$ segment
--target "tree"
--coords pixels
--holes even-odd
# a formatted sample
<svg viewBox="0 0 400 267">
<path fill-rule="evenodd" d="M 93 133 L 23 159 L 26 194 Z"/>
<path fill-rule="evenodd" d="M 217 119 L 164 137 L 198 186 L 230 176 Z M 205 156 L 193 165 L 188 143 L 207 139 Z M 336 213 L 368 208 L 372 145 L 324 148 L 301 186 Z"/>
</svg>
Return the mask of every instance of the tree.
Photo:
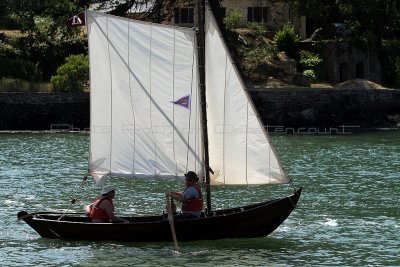
<svg viewBox="0 0 400 267">
<path fill-rule="evenodd" d="M 344 22 L 350 26 L 356 36 L 367 38 L 370 43 L 378 47 L 381 47 L 382 38 L 395 39 L 400 37 L 400 5 L 398 0 L 285 0 L 292 4 L 299 13 L 320 22 L 325 25 L 335 22 Z"/>
<path fill-rule="evenodd" d="M 299 37 L 295 32 L 293 25 L 289 24 L 285 24 L 280 31 L 278 31 L 275 35 L 273 39 L 274 40 L 279 51 L 283 51 L 287 54 L 286 55 L 292 58 L 298 58 L 298 53 L 297 42 L 299 41 Z"/>
<path fill-rule="evenodd" d="M 6 0 L 9 11 L 17 20 L 21 31 L 25 34 L 16 43 L 15 49 L 18 56 L 29 59 L 32 62 L 37 63 L 43 73 L 43 77 L 47 81 L 68 54 L 84 52 L 85 40 L 80 34 L 80 29 L 69 30 L 66 26 L 66 22 L 68 18 L 84 9 L 84 7 L 78 1 L 62 0 L 47 0 L 43 1 L 35 0 L 28 1 L 24 0 Z"/>
<path fill-rule="evenodd" d="M 233 29 L 238 27 L 240 23 L 240 21 L 244 18 L 244 14 L 239 10 L 232 10 L 227 13 L 227 15 L 223 18 L 223 22 L 226 28 L 229 29 Z"/>
<path fill-rule="evenodd" d="M 96 5 L 95 9 L 110 14 L 120 16 L 126 16 L 126 13 L 132 8 L 141 9 L 139 8 L 145 7 L 146 11 L 142 13 L 142 18 L 148 20 L 146 21 L 158 22 L 158 23 L 169 17 L 173 13 L 175 5 L 176 0 L 123 0 L 125 1 L 117 0 L 87 0 L 88 4 Z"/>
<path fill-rule="evenodd" d="M 380 48 L 382 44 L 382 39 L 400 38 L 399 29 L 400 17 L 398 0 L 355 0 L 351 1 L 347 0 L 340 0 L 338 4 L 341 13 L 345 20 L 351 27 L 353 31 L 357 33 L 358 36 L 364 36 L 373 44 Z"/>
<path fill-rule="evenodd" d="M 78 55 L 72 55 L 66 58 L 66 62 L 57 69 L 57 74 L 51 78 L 51 82 L 55 91 L 72 92 L 76 92 L 83 91 L 89 79 L 89 61 L 87 55 L 80 54 Z"/>
<path fill-rule="evenodd" d="M 106 12 L 113 15 L 121 16 L 125 16 L 126 13 L 133 7 L 138 7 L 142 5 L 146 5 L 150 4 L 150 0 L 127 0 L 123 1 L 117 0 L 88 0 L 86 4 L 96 4 L 96 9 L 99 10 Z M 156 1 L 152 1 L 151 4 L 152 4 Z"/>
<path fill-rule="evenodd" d="M 129 9 L 136 6 L 149 4 L 150 0 L 132 0 L 128 1 L 114 0 L 11 0 L 0 0 L 0 18 L 10 17 L 15 18 L 21 31 L 24 35 L 16 40 L 9 41 L 10 43 L 8 47 L 13 47 L 14 57 L 24 58 L 32 62 L 42 70 L 44 80 L 47 80 L 54 74 L 58 66 L 62 64 L 66 56 L 73 54 L 86 53 L 87 45 L 87 41 L 86 36 L 81 33 L 82 28 L 67 29 L 66 22 L 69 18 L 91 6 L 111 14 L 124 16 Z"/>
</svg>

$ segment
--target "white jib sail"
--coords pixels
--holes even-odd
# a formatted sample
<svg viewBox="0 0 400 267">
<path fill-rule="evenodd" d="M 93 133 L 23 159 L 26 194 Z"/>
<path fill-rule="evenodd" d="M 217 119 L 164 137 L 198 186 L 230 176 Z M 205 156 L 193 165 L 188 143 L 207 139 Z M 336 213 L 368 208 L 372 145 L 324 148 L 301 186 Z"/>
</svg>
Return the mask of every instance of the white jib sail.
<svg viewBox="0 0 400 267">
<path fill-rule="evenodd" d="M 205 47 L 206 75 L 206 83 L 209 150 L 210 165 L 215 173 L 212 177 L 212 182 L 226 184 L 256 184 L 279 183 L 287 183 L 288 179 L 281 166 L 271 146 L 253 107 L 250 102 L 240 77 L 228 52 L 211 11 L 206 7 L 206 43 Z"/>
<path fill-rule="evenodd" d="M 91 87 L 91 125 L 89 169 L 97 183 L 101 183 L 104 177 L 109 175 L 139 177 L 180 177 L 189 170 L 199 171 L 202 164 L 198 95 L 197 55 L 195 47 L 195 34 L 193 29 L 153 24 L 87 11 L 89 43 Z"/>
</svg>

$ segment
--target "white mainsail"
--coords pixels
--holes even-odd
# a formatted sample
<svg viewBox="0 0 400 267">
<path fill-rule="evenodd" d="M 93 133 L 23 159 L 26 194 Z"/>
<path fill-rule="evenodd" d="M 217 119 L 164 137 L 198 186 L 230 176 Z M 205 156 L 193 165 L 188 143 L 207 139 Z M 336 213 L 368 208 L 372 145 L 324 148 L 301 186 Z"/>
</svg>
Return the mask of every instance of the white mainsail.
<svg viewBox="0 0 400 267">
<path fill-rule="evenodd" d="M 202 169 L 202 144 L 198 90 L 197 55 L 194 29 L 153 24 L 87 11 L 89 41 L 91 88 L 91 128 L 89 169 L 98 184 L 110 175 L 136 177 L 177 177 L 190 170 L 198 172 Z M 288 179 L 281 167 L 246 92 L 242 82 L 217 28 L 215 20 L 211 12 L 206 10 L 206 37 L 205 58 L 206 64 L 207 110 L 210 166 L 215 172 L 211 183 L 232 184 L 250 184 L 287 183 Z"/>
<path fill-rule="evenodd" d="M 195 33 L 193 29 L 159 25 L 116 17 L 105 14 L 87 11 L 90 60 L 91 94 L 91 125 L 89 171 L 99 184 L 109 175 L 138 177 L 147 176 L 151 177 L 158 176 L 176 177 L 181 176 L 189 170 L 199 171 L 202 164 L 199 119 L 197 60 Z"/>
<path fill-rule="evenodd" d="M 212 183 L 233 184 L 253 184 L 288 183 L 288 178 L 282 169 L 271 145 L 252 105 L 246 92 L 242 81 L 218 29 L 215 19 L 210 9 L 206 7 L 205 28 L 206 89 L 208 127 L 209 151 L 210 165 L 216 174 L 212 176 Z"/>
</svg>

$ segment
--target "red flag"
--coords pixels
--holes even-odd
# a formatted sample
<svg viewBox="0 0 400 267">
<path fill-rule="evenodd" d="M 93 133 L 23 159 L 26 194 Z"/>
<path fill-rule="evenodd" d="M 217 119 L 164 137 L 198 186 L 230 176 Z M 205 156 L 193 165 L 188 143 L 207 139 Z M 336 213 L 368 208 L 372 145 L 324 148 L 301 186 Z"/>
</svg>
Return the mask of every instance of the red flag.
<svg viewBox="0 0 400 267">
<path fill-rule="evenodd" d="M 67 21 L 67 26 L 69 27 L 82 26 L 86 25 L 86 13 L 84 12 L 78 13 L 80 14 L 75 15 Z"/>
</svg>

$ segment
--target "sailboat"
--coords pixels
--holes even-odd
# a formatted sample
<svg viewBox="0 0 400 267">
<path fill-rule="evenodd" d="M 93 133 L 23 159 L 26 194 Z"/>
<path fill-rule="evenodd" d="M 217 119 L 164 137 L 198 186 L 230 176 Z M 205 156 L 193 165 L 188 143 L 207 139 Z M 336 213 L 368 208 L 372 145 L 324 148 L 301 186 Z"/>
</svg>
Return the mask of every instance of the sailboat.
<svg viewBox="0 0 400 267">
<path fill-rule="evenodd" d="M 199 218 L 172 221 L 174 230 L 164 214 L 149 216 L 121 217 L 130 222 L 126 224 L 108 223 L 94 223 L 82 213 L 28 212 L 20 211 L 17 216 L 35 230 L 41 237 L 61 239 L 139 241 L 170 241 L 175 234 L 177 241 L 209 240 L 227 238 L 242 238 L 265 237 L 281 225 L 295 208 L 301 194 L 301 188 L 296 189 L 283 168 L 255 109 L 225 44 L 211 9 L 207 6 L 198 10 L 198 29 L 148 23 L 85 10 L 89 45 L 91 88 L 91 110 L 89 172 L 97 184 L 102 184 L 110 177 L 176 179 L 181 184 L 185 173 L 190 170 L 202 175 L 206 194 L 207 206 Z M 280 184 L 291 183 L 294 191 L 291 195 L 239 207 L 224 209 L 212 209 L 211 190 L 212 185 Z"/>
</svg>

